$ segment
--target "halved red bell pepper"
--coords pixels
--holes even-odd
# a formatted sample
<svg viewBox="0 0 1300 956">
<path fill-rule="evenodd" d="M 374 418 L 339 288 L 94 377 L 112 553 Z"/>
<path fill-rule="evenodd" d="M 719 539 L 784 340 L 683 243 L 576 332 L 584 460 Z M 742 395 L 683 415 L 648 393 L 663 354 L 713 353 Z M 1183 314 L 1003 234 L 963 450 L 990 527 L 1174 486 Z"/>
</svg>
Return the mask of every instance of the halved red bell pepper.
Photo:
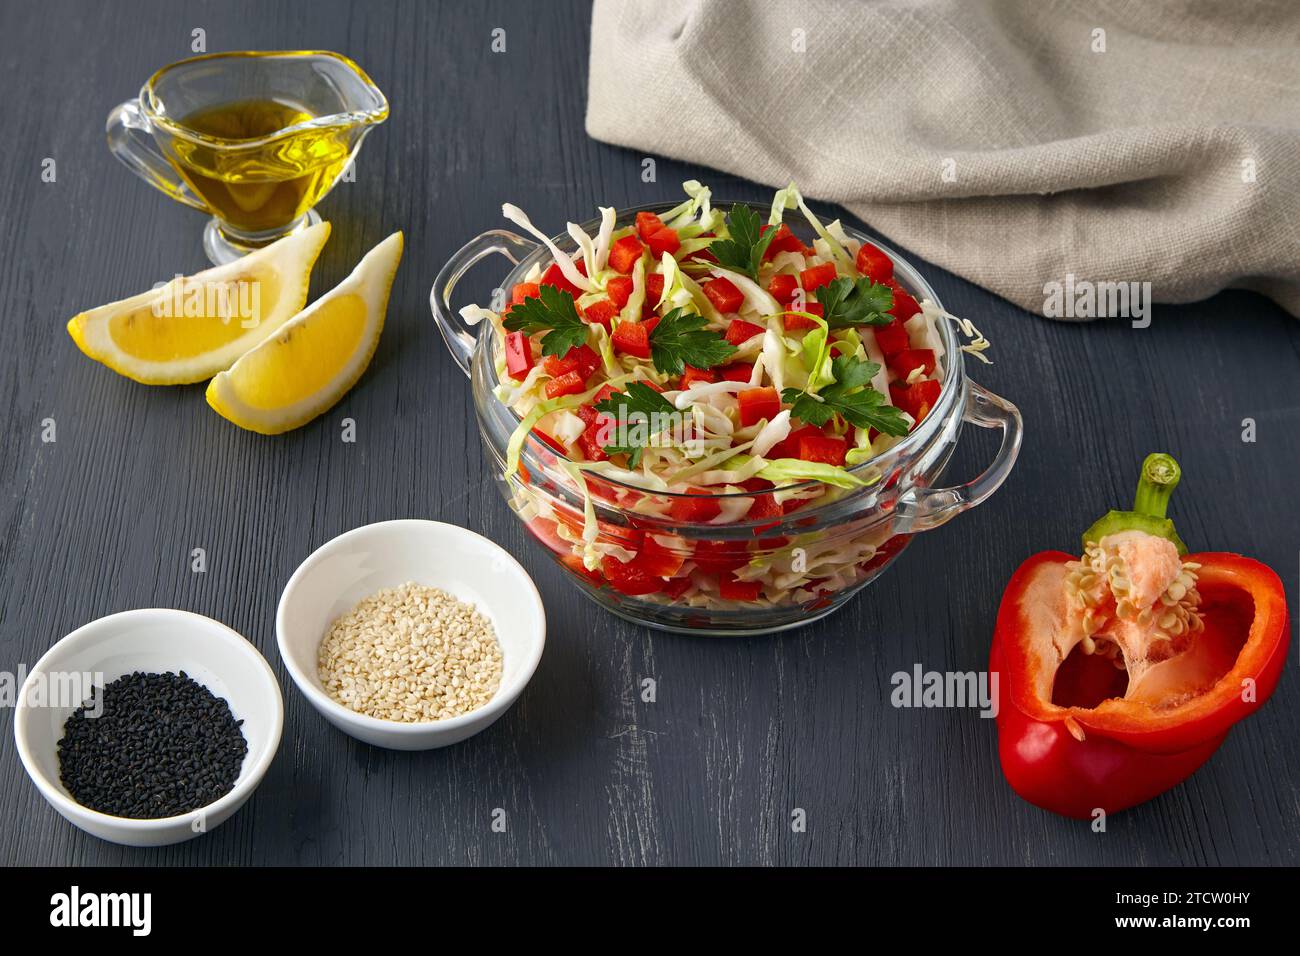
<svg viewBox="0 0 1300 956">
<path fill-rule="evenodd" d="M 1281 580 L 1270 568 L 1249 558 L 1222 552 L 1187 554 L 1164 510 L 1181 473 L 1169 455 L 1151 455 L 1145 462 L 1133 512 L 1110 512 L 1085 533 L 1084 559 L 1057 550 L 1036 554 L 1018 568 L 1002 598 L 991 652 L 990 671 L 997 676 L 999 752 L 1004 775 L 1015 791 L 1030 803 L 1063 815 L 1085 819 L 1140 804 L 1180 783 L 1212 755 L 1235 723 L 1257 710 L 1276 688 L 1289 646 L 1288 612 Z M 1180 574 L 1159 596 L 1150 619 L 1142 624 L 1143 591 L 1151 593 L 1164 579 L 1154 575 L 1163 561 Z"/>
</svg>

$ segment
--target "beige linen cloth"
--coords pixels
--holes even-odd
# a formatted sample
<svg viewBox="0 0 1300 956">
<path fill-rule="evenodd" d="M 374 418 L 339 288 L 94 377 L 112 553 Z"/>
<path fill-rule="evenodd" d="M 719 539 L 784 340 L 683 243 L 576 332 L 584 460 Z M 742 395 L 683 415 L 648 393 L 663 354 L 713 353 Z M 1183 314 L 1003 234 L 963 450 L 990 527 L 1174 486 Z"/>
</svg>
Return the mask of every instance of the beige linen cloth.
<svg viewBox="0 0 1300 956">
<path fill-rule="evenodd" d="M 596 139 L 714 167 L 777 187 L 794 180 L 808 197 L 842 204 L 892 241 L 1038 314 L 1044 310 L 1045 282 L 1149 282 L 1155 302 L 1186 302 L 1231 286 L 1258 290 L 1300 315 L 1300 0 L 1071 3 L 1036 0 L 866 3 L 849 0 L 595 0 L 586 129 Z"/>
</svg>

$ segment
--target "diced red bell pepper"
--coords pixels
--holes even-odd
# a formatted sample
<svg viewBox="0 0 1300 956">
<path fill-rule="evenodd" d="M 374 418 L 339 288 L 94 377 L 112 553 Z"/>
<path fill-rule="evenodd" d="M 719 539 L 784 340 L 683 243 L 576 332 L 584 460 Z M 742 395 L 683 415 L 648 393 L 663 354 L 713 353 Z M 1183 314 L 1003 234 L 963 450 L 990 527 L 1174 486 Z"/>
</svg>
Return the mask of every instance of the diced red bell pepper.
<svg viewBox="0 0 1300 956">
<path fill-rule="evenodd" d="M 647 336 L 651 335 L 661 320 L 658 314 L 643 318 L 640 324 L 645 328 Z"/>
<path fill-rule="evenodd" d="M 805 291 L 810 292 L 814 289 L 828 284 L 837 277 L 837 271 L 834 263 L 825 263 L 802 270 L 800 274 L 801 285 Z"/>
<path fill-rule="evenodd" d="M 614 328 L 611 338 L 614 348 L 619 351 L 642 358 L 649 358 L 651 354 L 648 323 L 619 322 Z"/>
<path fill-rule="evenodd" d="M 896 319 L 887 325 L 873 327 L 872 331 L 883 354 L 888 358 L 898 354 L 910 347 L 910 338 L 902 320 Z"/>
<path fill-rule="evenodd" d="M 586 387 L 584 378 L 578 371 L 574 370 L 552 379 L 546 383 L 545 392 L 548 398 L 555 398 L 567 395 L 581 393 Z"/>
<path fill-rule="evenodd" d="M 800 239 L 794 235 L 787 224 L 781 223 L 763 255 L 765 260 L 771 260 L 778 252 L 803 252 L 806 248 Z M 772 226 L 764 225 L 760 231 L 760 235 L 765 234 Z"/>
<path fill-rule="evenodd" d="M 669 509 L 670 516 L 677 521 L 696 523 L 706 522 L 718 516 L 721 512 L 721 508 L 717 501 L 712 497 L 707 489 L 693 489 L 690 496 L 677 497 L 673 499 Z"/>
<path fill-rule="evenodd" d="M 800 451 L 798 457 L 806 461 L 840 466 L 844 465 L 847 448 L 847 442 L 841 438 L 810 434 L 800 438 L 799 447 Z"/>
<path fill-rule="evenodd" d="M 600 423 L 594 422 L 587 427 L 579 436 L 577 443 L 585 458 L 590 461 L 603 461 L 608 459 L 608 455 L 601 444 L 598 437 L 600 429 Z"/>
<path fill-rule="evenodd" d="M 802 311 L 808 315 L 796 314 L 782 316 L 783 325 L 786 331 L 796 331 L 805 330 L 817 327 L 817 323 L 807 316 L 824 317 L 824 307 L 819 303 L 813 302 L 806 304 Z"/>
<path fill-rule="evenodd" d="M 769 490 L 774 487 L 773 483 L 764 479 L 754 478 L 744 481 L 742 485 L 747 491 L 756 492 L 751 506 L 745 517 L 747 521 L 759 520 L 771 518 L 781 518 L 783 511 L 773 495 L 758 493 Z"/>
<path fill-rule="evenodd" d="M 612 328 L 612 324 L 619 314 L 617 306 L 610 299 L 601 299 L 586 307 L 583 311 L 583 318 L 590 324 L 603 326 L 608 332 Z"/>
<path fill-rule="evenodd" d="M 718 378 L 717 372 L 711 369 L 700 369 L 686 364 L 680 380 L 680 387 L 683 391 L 695 384 L 716 382 Z"/>
<path fill-rule="evenodd" d="M 934 380 L 922 380 L 910 385 L 895 383 L 890 385 L 891 403 L 908 414 L 919 424 L 934 406 L 938 399 L 941 391 L 941 384 Z"/>
<path fill-rule="evenodd" d="M 857 254 L 856 261 L 856 267 L 861 274 L 878 284 L 893 278 L 893 262 L 883 251 L 869 243 L 864 243 Z"/>
<path fill-rule="evenodd" d="M 901 351 L 888 358 L 889 367 L 901 378 L 905 380 L 917 368 L 923 369 L 923 374 L 928 375 L 934 371 L 936 366 L 935 352 L 931 349 L 913 349 L 909 348 Z"/>
<path fill-rule="evenodd" d="M 629 596 L 641 596 L 656 593 L 661 589 L 662 583 L 659 578 L 648 573 L 633 562 L 624 563 L 612 555 L 602 558 L 601 568 L 605 578 L 614 589 Z"/>
<path fill-rule="evenodd" d="M 627 304 L 634 287 L 632 278 L 625 276 L 616 276 L 609 279 L 606 285 L 606 292 L 613 305 L 620 310 Z"/>
<path fill-rule="evenodd" d="M 761 581 L 738 581 L 733 574 L 726 571 L 718 575 L 719 592 L 720 597 L 727 600 L 748 601 L 756 600 L 761 592 Z"/>
<path fill-rule="evenodd" d="M 609 254 L 609 266 L 617 272 L 624 274 L 629 274 L 643 253 L 643 247 L 640 241 L 634 236 L 629 235 L 616 240 L 611 246 Z"/>
<path fill-rule="evenodd" d="M 551 285 L 562 291 L 568 292 L 576 299 L 582 294 L 582 290 L 568 280 L 557 263 L 553 262 L 544 272 L 539 282 L 540 285 Z"/>
<path fill-rule="evenodd" d="M 663 227 L 649 236 L 645 241 L 656 259 L 661 259 L 664 253 L 673 254 L 680 248 L 681 244 L 677 231 L 668 227 Z"/>
<path fill-rule="evenodd" d="M 778 273 L 770 279 L 767 291 L 782 305 L 789 305 L 793 299 L 798 285 L 798 280 L 793 274 L 785 273 Z"/>
<path fill-rule="evenodd" d="M 733 313 L 739 310 L 744 301 L 743 293 L 729 279 L 718 277 L 703 285 L 703 291 L 718 311 L 722 313 Z"/>
<path fill-rule="evenodd" d="M 717 258 L 707 247 L 688 254 L 685 258 L 688 260 L 697 260 L 710 263 L 717 263 Z M 705 232 L 700 234 L 697 238 L 702 239 L 711 239 L 716 238 L 716 234 L 712 232 Z"/>
<path fill-rule="evenodd" d="M 738 393 L 739 409 L 739 416 L 742 427 L 748 427 L 764 419 L 771 420 L 779 413 L 781 404 L 779 395 L 775 387 L 770 386 L 742 391 Z"/>
<path fill-rule="evenodd" d="M 685 545 L 677 547 L 668 547 L 659 542 L 653 534 L 646 534 L 639 551 L 633 563 L 649 574 L 663 578 L 673 577 L 681 568 L 686 557 Z"/>
<path fill-rule="evenodd" d="M 751 380 L 754 366 L 753 363 L 739 362 L 724 366 L 720 370 L 720 374 L 723 380 L 737 382 L 748 382 Z"/>
<path fill-rule="evenodd" d="M 643 312 L 648 310 L 653 312 L 663 294 L 664 284 L 664 276 L 660 273 L 651 273 L 645 276 L 645 302 L 643 306 Z"/>
<path fill-rule="evenodd" d="M 526 299 L 532 297 L 538 297 L 540 293 L 539 283 L 525 282 L 515 284 L 512 289 L 511 305 L 516 305 L 522 303 Z"/>
<path fill-rule="evenodd" d="M 665 227 L 663 222 L 657 214 L 647 211 L 637 212 L 635 221 L 638 234 L 642 240 L 648 241 L 652 235 Z"/>
<path fill-rule="evenodd" d="M 702 569 L 716 573 L 733 571 L 745 565 L 750 559 L 747 542 L 740 540 L 700 540 L 695 542 L 692 560 Z"/>
<path fill-rule="evenodd" d="M 585 344 L 570 349 L 563 357 L 553 356 L 546 356 L 543 362 L 544 371 L 554 379 L 576 370 L 584 381 L 602 364 L 602 360 L 596 352 Z"/>
<path fill-rule="evenodd" d="M 888 312 L 901 320 L 905 321 L 921 311 L 919 304 L 909 293 L 901 290 L 893 291 L 894 304 Z"/>
<path fill-rule="evenodd" d="M 531 434 L 555 451 L 561 454 L 565 454 L 566 450 L 561 442 L 557 439 L 538 428 L 534 427 Z"/>
<path fill-rule="evenodd" d="M 660 592 L 674 599 L 681 597 L 692 585 L 691 577 L 682 577 L 665 580 L 660 590 Z"/>
<path fill-rule="evenodd" d="M 581 557 L 570 552 L 559 557 L 565 567 L 575 574 L 587 580 L 598 587 L 603 586 L 605 581 L 599 572 L 586 569 Z"/>
<path fill-rule="evenodd" d="M 800 443 L 802 438 L 809 435 L 821 436 L 825 434 L 817 427 L 810 425 L 805 425 L 792 429 L 789 435 L 771 449 L 766 457 L 771 459 L 784 458 L 800 458 Z"/>
<path fill-rule="evenodd" d="M 523 380 L 535 364 L 530 341 L 526 333 L 519 331 L 506 333 L 504 344 L 507 372 L 509 376 L 517 380 Z"/>
<path fill-rule="evenodd" d="M 725 333 L 726 342 L 738 346 L 754 336 L 763 334 L 765 330 L 763 326 L 748 322 L 738 318 L 731 320 Z"/>
</svg>

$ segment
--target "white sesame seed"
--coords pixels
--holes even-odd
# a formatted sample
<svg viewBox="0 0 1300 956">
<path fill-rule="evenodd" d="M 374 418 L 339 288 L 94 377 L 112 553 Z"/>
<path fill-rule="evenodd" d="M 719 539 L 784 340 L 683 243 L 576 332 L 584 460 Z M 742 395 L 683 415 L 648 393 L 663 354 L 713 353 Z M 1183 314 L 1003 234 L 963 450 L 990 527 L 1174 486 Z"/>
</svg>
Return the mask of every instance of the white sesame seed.
<svg viewBox="0 0 1300 956">
<path fill-rule="evenodd" d="M 502 652 L 490 621 L 475 606 L 460 601 L 440 589 L 410 583 L 381 591 L 363 600 L 332 624 L 318 649 L 318 671 L 323 686 L 333 699 L 352 710 L 374 717 L 401 722 L 425 722 L 465 714 L 486 704 L 499 688 L 502 672 Z"/>
</svg>

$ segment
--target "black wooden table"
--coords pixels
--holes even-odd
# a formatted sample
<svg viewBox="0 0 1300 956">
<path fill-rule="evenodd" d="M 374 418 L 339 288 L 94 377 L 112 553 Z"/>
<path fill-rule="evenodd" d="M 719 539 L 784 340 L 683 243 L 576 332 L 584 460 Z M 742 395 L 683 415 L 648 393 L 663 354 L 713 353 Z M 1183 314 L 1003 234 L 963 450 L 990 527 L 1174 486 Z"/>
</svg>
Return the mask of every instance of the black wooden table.
<svg viewBox="0 0 1300 956">
<path fill-rule="evenodd" d="M 974 366 L 974 377 L 1022 407 L 1027 437 L 1017 470 L 988 504 L 917 540 L 889 573 L 835 617 L 788 636 L 744 640 L 694 639 L 635 628 L 589 605 L 529 539 L 497 493 L 480 449 L 466 381 L 445 352 L 426 306 L 433 273 L 466 238 L 501 223 L 500 203 L 515 200 L 549 231 L 595 214 L 595 204 L 631 205 L 677 197 L 681 179 L 701 177 L 723 198 L 768 198 L 771 190 L 659 157 L 656 183 L 641 181 L 641 156 L 591 141 L 583 131 L 589 10 L 585 4 L 271 3 L 2 4 L 3 173 L 0 177 L 0 403 L 0 671 L 32 664 L 56 639 L 92 618 L 128 608 L 171 605 L 222 619 L 258 645 L 282 681 L 287 711 L 279 755 L 251 802 L 219 830 L 177 847 L 138 851 L 96 841 L 55 816 L 23 772 L 13 746 L 10 708 L 0 716 L 0 864 L 1294 864 L 1300 861 L 1299 689 L 1293 658 L 1275 699 L 1184 786 L 1093 831 L 1021 803 L 1001 780 L 993 722 L 964 709 L 894 709 L 888 700 L 895 671 L 983 669 L 1001 588 L 1022 557 L 1047 547 L 1070 548 L 1097 513 L 1130 497 L 1137 464 L 1149 450 L 1173 451 L 1185 468 L 1175 516 L 1190 544 L 1254 554 L 1296 586 L 1300 325 L 1267 299 L 1235 291 L 1187 306 L 1158 306 L 1147 330 L 1120 321 L 1071 326 L 1034 317 L 953 276 L 920 262 L 950 311 L 973 318 L 994 342 L 994 367 Z M 203 266 L 200 216 L 154 193 L 108 155 L 103 118 L 158 66 L 189 55 L 194 29 L 204 29 L 208 50 L 322 48 L 353 55 L 392 99 L 393 116 L 362 148 L 356 182 L 340 186 L 320 208 L 336 229 L 313 278 L 313 296 L 337 282 L 368 247 L 397 227 L 408 237 L 383 339 L 371 369 L 337 408 L 305 428 L 272 440 L 238 430 L 205 407 L 200 386 L 150 390 L 83 358 L 62 328 L 73 313 Z M 308 552 L 348 528 L 393 517 L 427 517 L 461 524 L 503 543 L 535 576 L 550 617 L 546 657 L 518 704 L 488 732 L 452 749 L 408 755 L 364 746 L 329 727 L 290 684 L 275 648 L 274 612 L 283 584 Z M 993 452 L 993 435 L 970 433 L 948 475 L 972 477 Z M 484 297 L 501 274 L 484 266 L 466 288 Z M 189 553 L 206 548 L 207 573 L 192 573 Z M 342 418 L 356 419 L 357 442 L 341 441 Z M 645 677 L 657 681 L 656 702 L 640 701 Z M 492 832 L 493 809 L 507 810 L 507 831 Z M 490 49 L 496 27 L 506 30 L 506 53 Z M 1257 441 L 1242 442 L 1243 419 L 1256 422 Z M 55 420 L 57 441 L 42 442 L 43 420 Z M 44 159 L 55 160 L 55 182 L 42 181 Z M 796 808 L 807 816 L 804 833 L 790 826 Z"/>
</svg>

